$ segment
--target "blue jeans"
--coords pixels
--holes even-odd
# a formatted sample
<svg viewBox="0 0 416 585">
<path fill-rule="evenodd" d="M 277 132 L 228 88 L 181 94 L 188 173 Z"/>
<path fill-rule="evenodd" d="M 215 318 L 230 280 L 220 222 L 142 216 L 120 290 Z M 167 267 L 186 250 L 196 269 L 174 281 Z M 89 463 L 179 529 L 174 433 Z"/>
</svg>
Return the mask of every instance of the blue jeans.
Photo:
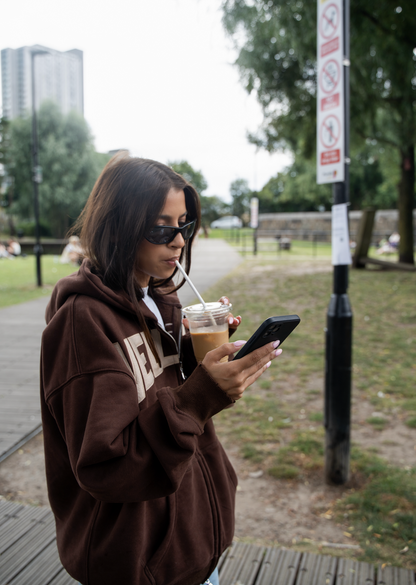
<svg viewBox="0 0 416 585">
<path fill-rule="evenodd" d="M 218 569 L 216 568 L 209 578 L 203 585 L 210 583 L 212 585 L 219 585 L 219 578 Z"/>
<path fill-rule="evenodd" d="M 208 583 L 211 583 L 211 585 L 219 585 L 219 577 L 218 570 L 217 567 L 209 578 L 210 579 L 203 584 L 201 585 L 204 585 Z M 80 583 L 79 585 L 81 585 Z"/>
</svg>

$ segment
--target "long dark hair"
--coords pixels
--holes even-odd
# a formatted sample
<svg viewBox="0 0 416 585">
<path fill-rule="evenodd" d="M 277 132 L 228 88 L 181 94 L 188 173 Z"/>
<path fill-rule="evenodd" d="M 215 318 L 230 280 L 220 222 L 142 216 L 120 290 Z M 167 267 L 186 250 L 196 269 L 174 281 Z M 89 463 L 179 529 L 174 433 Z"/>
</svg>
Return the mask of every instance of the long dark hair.
<svg viewBox="0 0 416 585">
<path fill-rule="evenodd" d="M 194 187 L 172 169 L 164 164 L 151 160 L 131 157 L 125 154 L 118 154 L 109 161 L 98 178 L 73 231 L 80 232 L 81 243 L 86 257 L 90 260 L 93 271 L 101 277 L 104 284 L 114 290 L 123 290 L 129 295 L 153 352 L 157 358 L 153 340 L 140 310 L 139 301 L 144 295 L 135 278 L 135 268 L 139 247 L 144 239 L 145 232 L 154 225 L 164 206 L 168 192 L 172 189 L 184 191 L 187 211 L 187 221 L 196 220 L 194 235 L 188 240 L 181 252 L 181 262 L 188 273 L 190 269 L 192 243 L 200 225 L 200 206 L 199 197 Z M 170 290 L 176 290 L 185 283 L 184 278 L 176 287 L 171 280 L 178 270 L 176 268 L 171 277 L 160 281 L 151 277 L 149 285 L 150 290 L 171 284 Z"/>
</svg>

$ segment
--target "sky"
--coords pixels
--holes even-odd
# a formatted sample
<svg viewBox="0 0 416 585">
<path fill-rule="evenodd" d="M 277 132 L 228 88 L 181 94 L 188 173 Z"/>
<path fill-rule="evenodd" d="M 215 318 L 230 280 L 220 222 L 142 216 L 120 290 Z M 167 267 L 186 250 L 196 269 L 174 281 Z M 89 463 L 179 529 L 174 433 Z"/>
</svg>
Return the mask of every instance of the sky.
<svg viewBox="0 0 416 585">
<path fill-rule="evenodd" d="M 237 54 L 221 23 L 221 0 L 65 0 L 10 0 L 2 6 L 3 25 L 0 34 L 0 48 L 14 48 L 39 44 L 62 51 L 76 48 L 84 51 L 84 115 L 92 131 L 96 150 L 103 152 L 120 148 L 128 149 L 132 155 L 155 159 L 165 163 L 186 159 L 194 169 L 201 171 L 208 183 L 205 195 L 217 195 L 229 201 L 229 184 L 237 178 L 245 178 L 253 190 L 259 189 L 290 162 L 288 156 L 276 153 L 272 155 L 248 143 L 247 132 L 255 132 L 262 123 L 262 113 L 254 95 L 248 95 L 239 80 L 239 72 L 233 64 Z"/>
</svg>

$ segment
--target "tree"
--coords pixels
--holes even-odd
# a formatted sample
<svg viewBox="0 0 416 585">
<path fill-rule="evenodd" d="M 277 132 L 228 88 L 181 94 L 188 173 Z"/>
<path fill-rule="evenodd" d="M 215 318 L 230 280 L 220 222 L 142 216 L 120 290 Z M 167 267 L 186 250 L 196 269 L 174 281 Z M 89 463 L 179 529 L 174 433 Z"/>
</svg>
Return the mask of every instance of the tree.
<svg viewBox="0 0 416 585">
<path fill-rule="evenodd" d="M 240 218 L 244 219 L 244 215 L 245 217 L 249 211 L 250 205 L 250 200 L 252 196 L 252 192 L 249 187 L 247 179 L 236 179 L 231 183 L 230 188 L 230 194 L 232 198 L 232 202 L 231 206 L 232 214 Z"/>
<path fill-rule="evenodd" d="M 200 195 L 201 211 L 201 222 L 203 228 L 208 228 L 211 222 L 223 215 L 228 209 L 227 205 L 218 196 L 206 196 L 202 193 L 207 189 L 208 184 L 201 171 L 196 171 L 187 161 L 181 160 L 183 161 L 169 162 L 167 163 L 170 167 L 185 178 L 188 182 L 192 184 Z"/>
<path fill-rule="evenodd" d="M 208 196 L 200 195 L 201 207 L 201 222 L 203 227 L 208 228 L 213 221 L 224 215 L 230 212 L 230 206 L 220 198 L 216 196 Z"/>
<path fill-rule="evenodd" d="M 192 184 L 200 195 L 207 189 L 208 185 L 206 180 L 201 171 L 195 171 L 192 167 L 187 161 L 183 160 L 181 161 L 176 161 L 167 163 L 173 170 L 183 176 L 185 180 Z"/>
<path fill-rule="evenodd" d="M 53 102 L 45 102 L 40 108 L 37 118 L 38 124 L 39 162 L 43 172 L 43 181 L 39 186 L 39 199 L 40 217 L 42 224 L 46 224 L 54 237 L 63 237 L 80 213 L 101 170 L 110 157 L 95 152 L 89 127 L 83 118 L 74 112 L 64 116 Z M 14 119 L 10 124 L 10 145 L 6 169 L 8 174 L 14 178 L 14 198 L 9 211 L 23 219 L 29 220 L 33 219 L 33 187 L 31 173 L 32 166 L 31 143 L 31 117 Z"/>
<path fill-rule="evenodd" d="M 415 98 L 416 80 L 416 15 L 412 0 L 403 0 L 399 5 L 391 0 L 351 0 L 351 138 L 353 147 L 364 147 L 368 142 L 382 145 L 391 152 L 395 150 L 399 158 L 400 179 L 398 185 L 398 198 L 400 241 L 399 260 L 413 264 L 413 236 L 412 213 L 415 202 L 414 184 L 415 180 L 414 146 L 416 139 L 416 102 Z M 258 133 L 249 137 L 251 141 L 270 151 L 289 149 L 296 155 L 312 158 L 315 152 L 316 128 L 316 3 L 299 0 L 223 0 L 223 22 L 227 31 L 235 40 L 239 53 L 236 63 L 247 91 L 255 91 L 264 113 L 264 122 Z"/>
</svg>

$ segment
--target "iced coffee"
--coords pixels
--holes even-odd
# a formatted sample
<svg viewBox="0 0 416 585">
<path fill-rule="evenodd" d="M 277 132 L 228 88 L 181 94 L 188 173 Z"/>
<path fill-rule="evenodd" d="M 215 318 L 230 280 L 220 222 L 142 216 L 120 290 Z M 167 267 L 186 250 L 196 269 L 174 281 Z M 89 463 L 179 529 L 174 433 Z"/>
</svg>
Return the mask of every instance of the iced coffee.
<svg viewBox="0 0 416 585">
<path fill-rule="evenodd" d="M 203 360 L 207 352 L 212 350 L 229 341 L 229 328 L 228 319 L 232 305 L 225 305 L 219 302 L 214 303 L 206 303 L 205 307 L 201 304 L 189 306 L 183 309 L 186 318 L 188 319 L 193 347 L 195 356 L 198 362 Z M 229 356 L 225 356 L 221 361 L 227 361 Z"/>
</svg>

